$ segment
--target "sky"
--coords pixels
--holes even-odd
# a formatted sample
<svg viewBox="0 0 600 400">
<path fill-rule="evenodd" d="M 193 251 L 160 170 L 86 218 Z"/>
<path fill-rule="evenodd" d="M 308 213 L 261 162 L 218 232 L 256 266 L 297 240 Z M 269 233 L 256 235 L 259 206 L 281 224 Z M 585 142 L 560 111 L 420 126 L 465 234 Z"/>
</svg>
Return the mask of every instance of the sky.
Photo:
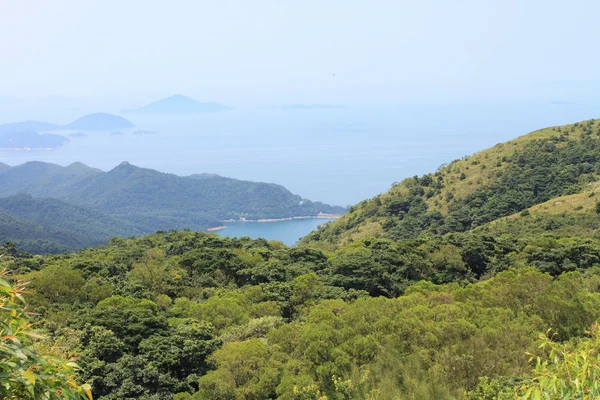
<svg viewBox="0 0 600 400">
<path fill-rule="evenodd" d="M 181 92 L 199 100 L 223 102 L 230 104 L 261 104 L 295 102 L 362 104 L 427 102 L 436 103 L 512 99 L 518 96 L 532 98 L 550 93 L 589 95 L 589 87 L 600 88 L 600 52 L 596 51 L 599 32 L 600 1 L 500 0 L 475 1 L 333 0 L 213 0 L 126 0 L 83 1 L 79 0 L 0 0 L 0 96 L 31 97 L 48 95 L 81 98 L 118 99 L 123 103 L 138 103 Z"/>
</svg>

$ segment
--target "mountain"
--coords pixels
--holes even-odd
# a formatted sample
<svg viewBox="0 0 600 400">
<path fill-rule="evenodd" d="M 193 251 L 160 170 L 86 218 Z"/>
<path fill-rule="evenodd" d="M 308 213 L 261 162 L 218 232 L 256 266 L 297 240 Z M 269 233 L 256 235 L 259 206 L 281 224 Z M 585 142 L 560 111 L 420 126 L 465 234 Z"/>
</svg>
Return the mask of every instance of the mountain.
<svg viewBox="0 0 600 400">
<path fill-rule="evenodd" d="M 221 104 L 210 102 L 199 102 L 186 96 L 180 95 L 174 95 L 169 97 L 156 101 L 138 109 L 124 110 L 123 113 L 135 113 L 158 114 L 188 114 L 211 113 L 226 111 L 232 109 L 229 107 Z"/>
<path fill-rule="evenodd" d="M 102 174 L 102 171 L 87 166 L 81 163 L 74 163 L 66 167 L 64 167 L 54 164 L 35 161 L 19 165 L 0 171 L 0 193 L 5 196 L 21 193 L 31 193 L 37 197 L 56 197 L 77 187 L 90 178 Z"/>
<path fill-rule="evenodd" d="M 600 178 L 600 120 L 590 120 L 570 125 L 542 129 L 467 157 L 441 166 L 436 172 L 419 177 L 408 178 L 393 186 L 389 191 L 351 207 L 347 214 L 305 238 L 303 242 L 325 247 L 330 246 L 334 247 L 370 236 L 394 239 L 406 239 L 453 232 L 464 232 L 523 211 L 531 207 L 550 201 L 562 202 L 559 197 L 578 194 L 583 198 L 587 195 L 594 197 L 592 187 Z"/>
<path fill-rule="evenodd" d="M 226 219 L 240 219 L 285 218 L 295 216 L 314 216 L 320 213 L 339 214 L 345 212 L 344 208 L 311 201 L 293 194 L 280 185 L 231 179 L 211 174 L 193 175 L 186 178 L 124 163 L 105 173 L 77 162 L 66 167 L 42 162 L 29 162 L 18 166 L 0 168 L 0 192 L 4 196 L 13 196 L 24 193 L 37 198 L 44 198 L 46 203 L 38 205 L 29 198 L 20 197 L 10 202 L 12 215 L 35 223 L 57 227 L 73 232 L 88 233 L 90 240 L 85 241 L 90 244 L 92 239 L 135 235 L 163 230 L 187 228 L 200 230 L 219 225 Z M 61 217 L 57 220 L 50 220 L 45 213 L 35 212 L 36 208 L 50 210 L 51 200 L 77 207 L 75 211 L 47 211 L 54 216 Z M 14 206 L 18 200 L 31 205 L 27 212 L 15 214 Z M 69 213 L 80 216 L 68 225 Z"/>
<path fill-rule="evenodd" d="M 106 242 L 114 236 L 123 236 L 140 235 L 149 231 L 130 222 L 109 216 L 96 211 L 76 206 L 52 198 L 37 198 L 24 194 L 20 194 L 8 197 L 0 198 L 0 213 L 7 218 L 0 223 L 0 242 L 15 241 L 27 241 L 20 246 L 25 251 L 40 252 L 38 240 L 43 240 L 43 247 L 52 244 L 51 248 L 74 251 L 83 247 L 96 246 Z M 17 223 L 22 223 L 23 229 L 13 229 Z M 7 224 L 13 228 L 8 229 Z"/>
<path fill-rule="evenodd" d="M 11 166 L 7 165 L 8 164 L 2 163 L 0 161 L 0 172 L 3 172 L 11 168 Z"/>
<path fill-rule="evenodd" d="M 69 142 L 69 139 L 64 137 L 64 136 L 52 134 L 40 134 L 34 131 L 25 131 L 21 132 L 0 132 L 0 149 L 17 150 L 34 150 L 55 149 L 64 145 Z"/>
<path fill-rule="evenodd" d="M 136 126 L 133 123 L 122 117 L 106 113 L 95 113 L 86 115 L 66 125 L 61 126 L 60 129 L 65 130 L 99 131 L 106 131 L 131 128 Z"/>
</svg>

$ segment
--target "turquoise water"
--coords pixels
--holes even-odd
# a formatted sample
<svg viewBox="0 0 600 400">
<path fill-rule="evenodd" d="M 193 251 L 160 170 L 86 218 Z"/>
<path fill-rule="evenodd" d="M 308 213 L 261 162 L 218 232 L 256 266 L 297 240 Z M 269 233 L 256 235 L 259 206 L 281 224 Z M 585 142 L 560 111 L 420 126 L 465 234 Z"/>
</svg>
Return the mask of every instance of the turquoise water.
<svg viewBox="0 0 600 400">
<path fill-rule="evenodd" d="M 222 236 L 237 237 L 247 236 L 254 239 L 259 238 L 263 238 L 269 240 L 278 240 L 290 246 L 295 244 L 301 238 L 317 228 L 320 225 L 330 221 L 327 219 L 315 218 L 309 219 L 300 219 L 270 222 L 247 222 L 227 223 L 227 228 L 215 232 Z"/>
</svg>

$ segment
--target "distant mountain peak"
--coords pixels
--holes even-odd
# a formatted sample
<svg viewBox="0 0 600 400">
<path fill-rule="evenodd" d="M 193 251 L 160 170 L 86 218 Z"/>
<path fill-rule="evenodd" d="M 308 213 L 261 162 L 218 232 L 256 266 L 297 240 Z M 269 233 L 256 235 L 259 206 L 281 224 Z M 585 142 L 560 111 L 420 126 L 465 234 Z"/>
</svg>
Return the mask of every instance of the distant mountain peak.
<svg viewBox="0 0 600 400">
<path fill-rule="evenodd" d="M 137 113 L 160 114 L 187 114 L 208 113 L 212 113 L 230 110 L 230 107 L 220 104 L 212 102 L 200 102 L 187 96 L 176 94 L 159 100 L 138 109 L 124 110 L 123 113 Z"/>
<path fill-rule="evenodd" d="M 141 171 L 146 169 L 137 166 L 127 161 L 123 161 L 112 169 L 108 171 L 108 174 L 115 173 L 122 173 L 124 172 L 131 173 L 135 171 Z M 154 171 L 157 172 L 158 174 L 158 171 Z"/>
<path fill-rule="evenodd" d="M 179 94 L 175 94 L 173 95 L 158 101 L 174 100 L 189 101 L 193 102 L 197 102 L 197 101 L 187 96 Z"/>
<path fill-rule="evenodd" d="M 123 169 L 138 168 L 136 167 L 127 161 L 123 161 L 112 169 L 113 171 L 116 170 Z"/>
<path fill-rule="evenodd" d="M 63 125 L 61 129 L 70 130 L 97 131 L 106 131 L 120 129 L 125 129 L 135 127 L 133 123 L 122 117 L 106 113 L 92 113 L 84 116 L 67 125 Z"/>
</svg>

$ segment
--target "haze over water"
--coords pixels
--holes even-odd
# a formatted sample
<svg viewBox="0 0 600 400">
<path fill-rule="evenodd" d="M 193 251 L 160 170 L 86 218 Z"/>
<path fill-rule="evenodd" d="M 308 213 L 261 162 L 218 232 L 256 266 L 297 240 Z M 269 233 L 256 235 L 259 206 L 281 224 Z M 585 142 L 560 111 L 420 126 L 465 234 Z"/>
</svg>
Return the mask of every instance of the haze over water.
<svg viewBox="0 0 600 400">
<path fill-rule="evenodd" d="M 353 204 L 376 195 L 407 176 L 432 172 L 441 164 L 542 127 L 599 117 L 600 99 L 599 53 L 595 51 L 600 3 L 587 0 L 475 1 L 377 1 L 372 4 L 353 0 L 287 2 L 197 1 L 154 2 L 143 0 L 90 2 L 61 0 L 5 3 L 0 14 L 0 35 L 11 39 L 0 42 L 0 53 L 7 61 L 0 65 L 0 109 L 0 123 L 33 120 L 66 123 L 91 112 L 117 113 L 178 93 L 203 102 L 217 102 L 234 108 L 229 112 L 191 117 L 125 115 L 141 130 L 159 130 L 156 135 L 114 137 L 90 135 L 53 152 L 0 152 L 0 160 L 12 165 L 33 159 L 64 164 L 79 161 L 107 170 L 123 161 L 176 174 L 211 172 L 236 178 L 279 183 L 303 197 L 341 205 Z M 332 104 L 346 107 L 337 109 L 287 110 L 279 108 L 287 104 Z"/>
<path fill-rule="evenodd" d="M 125 160 L 139 166 L 182 175 L 207 172 L 240 179 L 278 183 L 303 197 L 338 205 L 351 205 L 387 190 L 392 183 L 413 175 L 434 172 L 439 165 L 524 134 L 540 127 L 568 123 L 598 116 L 594 103 L 574 105 L 560 105 L 538 102 L 520 104 L 408 105 L 385 105 L 377 106 L 351 105 L 336 109 L 286 110 L 273 107 L 253 107 L 243 106 L 221 113 L 190 116 L 167 116 L 123 115 L 137 125 L 122 136 L 112 136 L 107 133 L 89 133 L 87 137 L 73 139 L 64 147 L 51 151 L 0 151 L 0 161 L 12 165 L 35 160 L 65 165 L 78 161 L 107 171 Z M 98 106 L 72 110 L 58 109 L 14 109 L 0 106 L 0 123 L 34 119 L 51 122 L 66 123 L 89 112 L 107 110 Z M 143 135 L 132 134 L 133 130 L 151 130 L 159 133 Z"/>
</svg>

